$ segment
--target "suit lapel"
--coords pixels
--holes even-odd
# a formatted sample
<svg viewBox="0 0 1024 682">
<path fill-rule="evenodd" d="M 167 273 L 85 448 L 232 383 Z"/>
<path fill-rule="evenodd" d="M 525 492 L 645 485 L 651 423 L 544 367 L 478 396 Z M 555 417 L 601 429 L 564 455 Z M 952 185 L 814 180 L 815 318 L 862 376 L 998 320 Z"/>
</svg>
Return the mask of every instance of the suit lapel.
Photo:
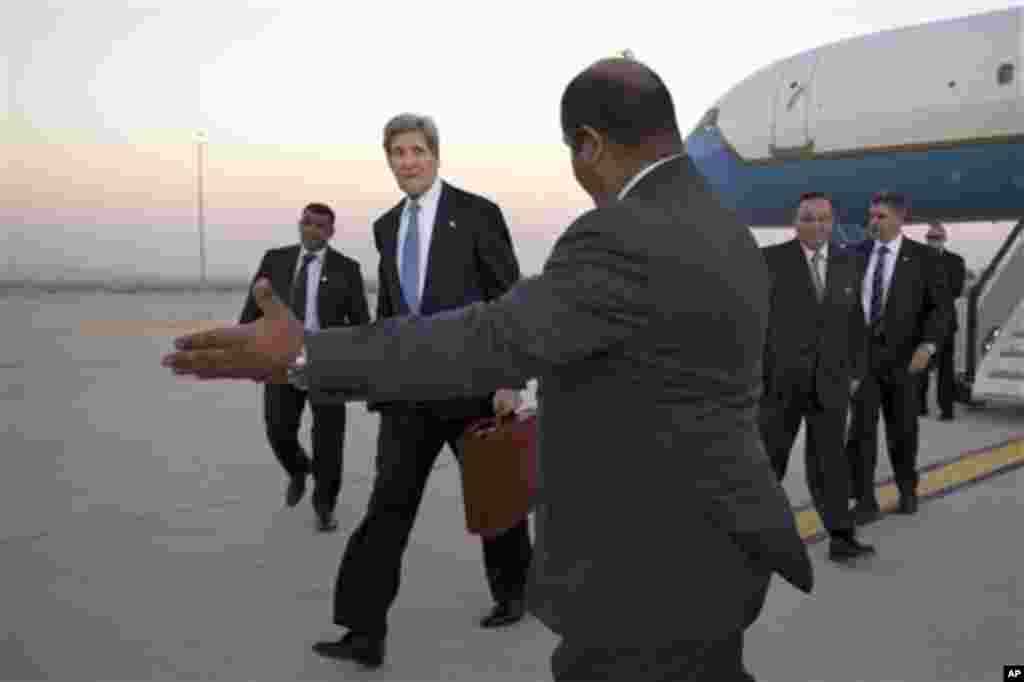
<svg viewBox="0 0 1024 682">
<path fill-rule="evenodd" d="M 325 250 L 319 281 L 317 284 L 317 312 L 323 324 L 323 318 L 322 311 L 327 310 L 329 305 L 328 294 L 333 290 L 330 285 L 330 280 L 340 278 L 340 263 L 337 258 L 338 254 L 328 246 Z"/>
<path fill-rule="evenodd" d="M 883 317 L 887 317 L 890 310 L 896 310 L 899 315 L 899 308 L 892 307 L 900 300 L 904 287 L 904 281 L 908 281 L 906 272 L 915 266 L 915 260 L 910 253 L 909 242 L 904 234 L 899 251 L 895 255 L 892 278 L 890 282 L 883 309 Z"/>
<path fill-rule="evenodd" d="M 283 261 L 280 265 L 278 271 L 282 279 L 276 282 L 276 289 L 285 302 L 290 302 L 291 298 L 292 283 L 294 282 L 301 245 L 296 245 L 283 251 L 281 257 Z"/>
<path fill-rule="evenodd" d="M 454 208 L 452 204 L 452 193 L 447 184 L 442 181 L 442 185 L 431 233 L 431 239 L 427 257 L 424 284 L 420 304 L 420 310 L 425 309 L 430 296 L 436 287 L 443 268 L 443 256 L 446 252 L 445 243 L 450 236 L 450 232 L 454 223 Z"/>
<path fill-rule="evenodd" d="M 789 249 L 790 253 L 792 276 L 798 278 L 802 282 L 801 287 L 805 292 L 809 305 L 814 305 L 818 303 L 817 294 L 810 266 L 804 253 L 802 245 L 798 239 L 793 239 Z"/>
</svg>

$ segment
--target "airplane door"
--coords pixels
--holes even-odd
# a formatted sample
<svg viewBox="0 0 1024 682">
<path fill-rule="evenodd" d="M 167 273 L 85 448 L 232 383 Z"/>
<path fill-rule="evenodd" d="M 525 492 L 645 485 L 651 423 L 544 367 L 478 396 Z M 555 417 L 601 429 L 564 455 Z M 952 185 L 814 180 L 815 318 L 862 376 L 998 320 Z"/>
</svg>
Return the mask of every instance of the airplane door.
<svg viewBox="0 0 1024 682">
<path fill-rule="evenodd" d="M 810 152 L 813 148 L 813 139 L 810 134 L 813 93 L 812 87 L 814 74 L 819 57 L 818 50 L 807 54 L 799 55 L 782 64 L 780 68 L 780 78 L 775 95 L 771 155 L 779 157 L 798 155 Z"/>
</svg>

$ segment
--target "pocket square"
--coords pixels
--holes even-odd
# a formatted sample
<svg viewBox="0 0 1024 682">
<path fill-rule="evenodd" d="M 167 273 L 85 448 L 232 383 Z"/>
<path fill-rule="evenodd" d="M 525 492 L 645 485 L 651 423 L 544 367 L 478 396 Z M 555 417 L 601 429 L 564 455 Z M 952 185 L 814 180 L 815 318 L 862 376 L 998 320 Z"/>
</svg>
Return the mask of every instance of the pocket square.
<svg viewBox="0 0 1024 682">
<path fill-rule="evenodd" d="M 456 224 L 454 219 L 450 220 L 449 221 L 449 227 L 453 229 L 456 228 Z"/>
</svg>

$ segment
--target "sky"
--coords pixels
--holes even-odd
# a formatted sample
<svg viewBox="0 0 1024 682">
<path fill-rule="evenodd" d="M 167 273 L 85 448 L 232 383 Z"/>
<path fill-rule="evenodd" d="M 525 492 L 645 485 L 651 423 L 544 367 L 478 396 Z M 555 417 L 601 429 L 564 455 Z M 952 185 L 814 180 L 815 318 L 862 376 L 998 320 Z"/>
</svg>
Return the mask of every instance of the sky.
<svg viewBox="0 0 1024 682">
<path fill-rule="evenodd" d="M 673 93 L 681 128 L 687 133 L 714 101 L 746 76 L 780 58 L 838 40 L 900 26 L 1006 8 L 1014 3 L 959 0 L 844 1 L 755 3 L 733 0 L 696 4 L 640 0 L 625 4 L 522 0 L 514 3 L 352 3 L 134 2 L 93 1 L 4 3 L 0 13 L 3 174 L 0 220 L 7 262 L 0 261 L 0 276 L 198 276 L 197 131 L 207 132 L 202 158 L 208 273 L 211 278 L 248 278 L 266 248 L 294 242 L 300 207 L 313 200 L 329 203 L 339 215 L 333 246 L 357 259 L 372 277 L 378 263 L 371 236 L 372 221 L 400 199 L 380 146 L 386 119 L 404 110 L 432 114 L 440 128 L 442 178 L 498 202 L 506 215 L 524 273 L 538 272 L 557 235 L 592 202 L 574 182 L 558 121 L 558 101 L 567 82 L 589 63 L 627 47 L 659 72 Z M 972 225 L 962 233 L 994 247 L 1010 225 Z M 784 238 L 788 232 L 762 233 L 767 242 Z"/>
</svg>

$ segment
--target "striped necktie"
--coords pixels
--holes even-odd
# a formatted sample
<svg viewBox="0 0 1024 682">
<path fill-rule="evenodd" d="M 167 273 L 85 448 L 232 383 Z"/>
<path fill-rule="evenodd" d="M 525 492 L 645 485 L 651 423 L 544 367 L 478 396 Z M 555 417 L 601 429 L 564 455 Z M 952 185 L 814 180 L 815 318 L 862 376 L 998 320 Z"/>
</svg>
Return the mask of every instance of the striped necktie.
<svg viewBox="0 0 1024 682">
<path fill-rule="evenodd" d="M 882 314 L 882 308 L 884 296 L 884 273 L 886 265 L 886 256 L 889 251 L 888 247 L 883 245 L 879 247 L 873 277 L 870 304 L 870 323 L 873 325 L 877 323 Z"/>
</svg>

